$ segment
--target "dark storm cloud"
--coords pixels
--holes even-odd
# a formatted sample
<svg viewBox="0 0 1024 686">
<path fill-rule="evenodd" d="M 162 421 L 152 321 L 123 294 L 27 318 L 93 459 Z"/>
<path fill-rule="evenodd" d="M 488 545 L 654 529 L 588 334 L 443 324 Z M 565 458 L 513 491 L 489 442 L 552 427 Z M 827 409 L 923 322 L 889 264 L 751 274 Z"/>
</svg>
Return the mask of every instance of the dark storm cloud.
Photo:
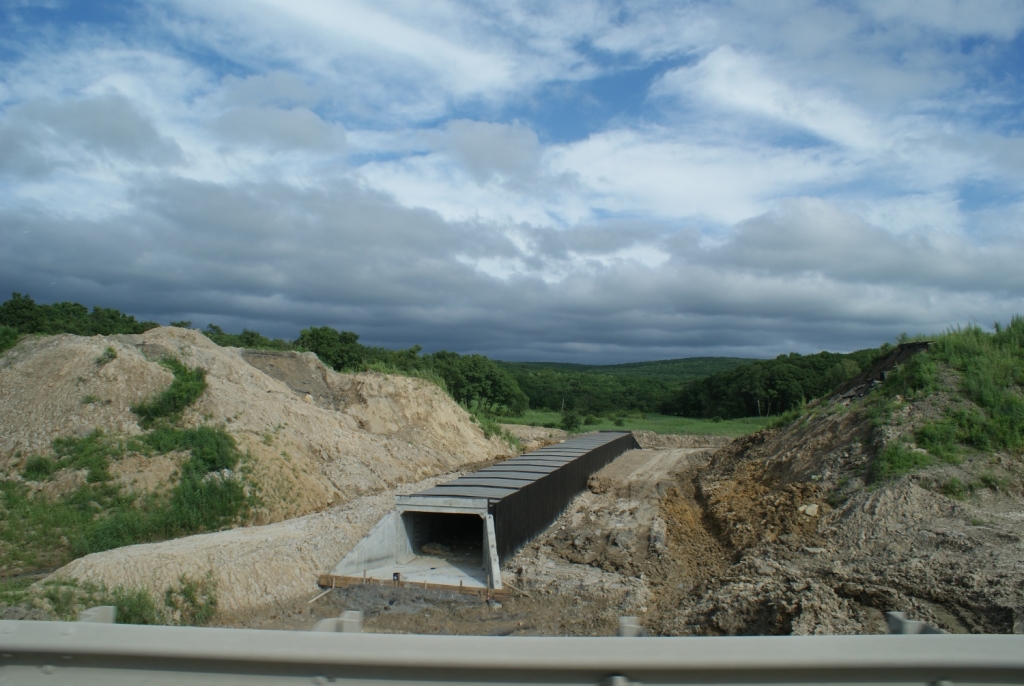
<svg viewBox="0 0 1024 686">
<path fill-rule="evenodd" d="M 538 274 L 499 279 L 480 272 L 452 257 L 457 254 L 479 257 L 520 254 L 501 230 L 486 225 L 445 222 L 429 211 L 405 209 L 386 196 L 343 181 L 315 191 L 275 183 L 228 186 L 164 178 L 137 186 L 132 193 L 134 212 L 101 223 L 7 210 L 0 218 L 2 241 L 13 248 L 0 257 L 0 287 L 31 292 L 38 298 L 74 300 L 117 307 L 162 321 L 189 317 L 201 326 L 210 322 L 259 328 L 268 334 L 294 337 L 302 326 L 325 324 L 358 331 L 368 343 L 475 351 L 512 358 L 632 359 L 707 354 L 769 355 L 789 350 L 844 349 L 873 345 L 890 338 L 909 320 L 935 326 L 931 290 L 923 286 L 877 283 L 869 287 L 803 273 L 837 261 L 819 257 L 814 266 L 803 262 L 778 264 L 767 245 L 759 252 L 750 226 L 738 227 L 735 240 L 718 247 L 680 251 L 662 266 L 651 268 L 630 259 L 591 264 L 549 284 Z M 606 251 L 658 237 L 650 226 L 633 231 L 588 232 L 588 250 Z M 577 242 L 570 232 L 547 260 L 566 269 L 566 245 Z M 790 227 L 784 214 L 762 219 L 783 224 L 799 236 L 800 226 Z M 856 256 L 868 270 L 874 250 Z M 798 246 L 779 251 L 789 257 Z"/>
</svg>

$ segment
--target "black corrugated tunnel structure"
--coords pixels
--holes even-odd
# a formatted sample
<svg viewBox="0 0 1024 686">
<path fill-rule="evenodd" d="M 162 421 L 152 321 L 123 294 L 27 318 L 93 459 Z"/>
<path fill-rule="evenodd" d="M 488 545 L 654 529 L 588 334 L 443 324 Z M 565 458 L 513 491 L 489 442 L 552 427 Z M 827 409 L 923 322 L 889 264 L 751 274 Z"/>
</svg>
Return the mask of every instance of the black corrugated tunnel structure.
<svg viewBox="0 0 1024 686">
<path fill-rule="evenodd" d="M 484 520 L 484 557 L 492 545 L 501 562 L 512 556 L 524 545 L 554 523 L 573 498 L 585 489 L 589 477 L 626 451 L 640 447 L 631 432 L 608 431 L 585 435 L 512 458 L 501 463 L 412 495 L 396 497 L 396 505 L 408 531 L 436 530 L 443 522 L 437 515 L 475 514 Z M 417 524 L 418 518 L 425 518 L 421 524 Z M 493 532 L 488 531 L 493 521 Z"/>
</svg>

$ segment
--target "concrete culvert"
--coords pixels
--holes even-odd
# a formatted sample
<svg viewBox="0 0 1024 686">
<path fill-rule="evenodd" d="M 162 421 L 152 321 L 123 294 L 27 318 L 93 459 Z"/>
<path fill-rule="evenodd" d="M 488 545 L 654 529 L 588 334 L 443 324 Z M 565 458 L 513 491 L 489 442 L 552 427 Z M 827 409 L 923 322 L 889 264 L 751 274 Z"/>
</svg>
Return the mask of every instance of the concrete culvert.
<svg viewBox="0 0 1024 686">
<path fill-rule="evenodd" d="M 626 451 L 639 446 L 629 432 L 600 432 L 528 453 L 415 494 L 396 497 L 397 510 L 384 518 L 321 583 L 327 585 L 358 583 L 359 579 L 399 583 L 406 582 L 474 590 L 502 589 L 500 564 L 553 523 L 574 497 L 586 487 L 588 477 Z"/>
</svg>

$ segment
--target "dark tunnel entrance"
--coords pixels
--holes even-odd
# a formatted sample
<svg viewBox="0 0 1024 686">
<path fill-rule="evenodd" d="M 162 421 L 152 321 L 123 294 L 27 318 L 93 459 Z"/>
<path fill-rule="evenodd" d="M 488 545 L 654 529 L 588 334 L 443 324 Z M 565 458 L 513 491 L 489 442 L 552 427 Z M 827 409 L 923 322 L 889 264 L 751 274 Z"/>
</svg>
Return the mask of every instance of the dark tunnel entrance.
<svg viewBox="0 0 1024 686">
<path fill-rule="evenodd" d="M 469 564 L 476 566 L 484 564 L 484 519 L 478 515 L 471 514 L 405 511 L 402 516 L 411 545 L 414 554 L 442 558 L 454 564 Z"/>
</svg>

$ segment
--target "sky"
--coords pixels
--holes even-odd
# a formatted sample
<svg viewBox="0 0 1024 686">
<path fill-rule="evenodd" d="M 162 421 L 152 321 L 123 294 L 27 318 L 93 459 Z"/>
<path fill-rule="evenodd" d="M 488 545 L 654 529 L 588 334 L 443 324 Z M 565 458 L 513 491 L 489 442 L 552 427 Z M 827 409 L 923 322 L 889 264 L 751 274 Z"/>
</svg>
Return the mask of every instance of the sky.
<svg viewBox="0 0 1024 686">
<path fill-rule="evenodd" d="M 66 300 L 114 308 L 160 323 L 183 320 L 293 339 L 304 327 L 325 325 L 358 333 L 365 344 L 481 353 L 500 359 L 612 363 L 709 355 L 770 357 L 787 352 L 848 351 L 959 325 L 1004 323 L 1024 308 L 1024 3 L 1014 0 L 700 2 L 311 0 L 0 1 L 0 300 L 17 290 L 42 303 Z"/>
</svg>

